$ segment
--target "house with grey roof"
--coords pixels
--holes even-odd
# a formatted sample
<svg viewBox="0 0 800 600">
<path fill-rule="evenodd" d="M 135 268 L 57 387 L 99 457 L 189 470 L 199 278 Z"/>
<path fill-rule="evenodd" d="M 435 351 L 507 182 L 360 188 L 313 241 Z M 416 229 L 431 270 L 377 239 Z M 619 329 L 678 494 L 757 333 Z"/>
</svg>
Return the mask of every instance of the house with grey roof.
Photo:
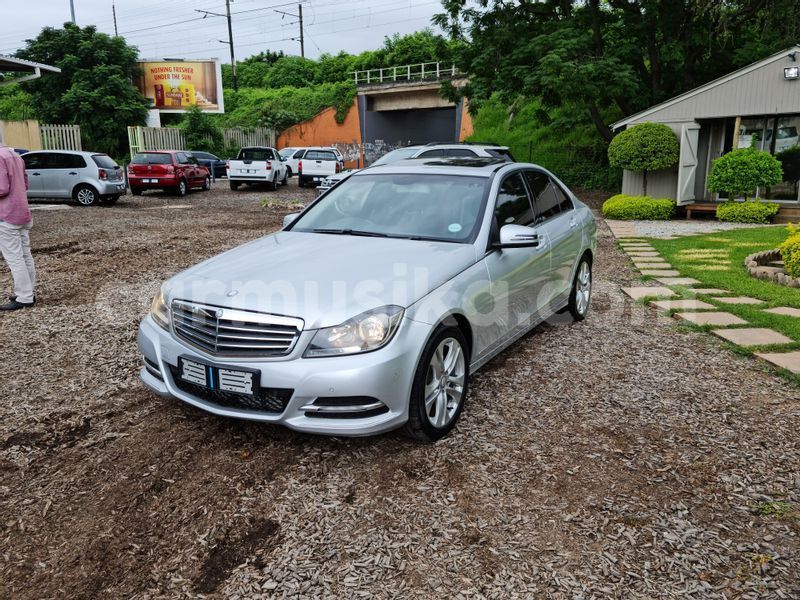
<svg viewBox="0 0 800 600">
<path fill-rule="evenodd" d="M 707 179 L 713 161 L 733 149 L 753 146 L 770 152 L 780 158 L 785 151 L 800 146 L 800 46 L 794 46 L 610 125 L 613 130 L 619 130 L 644 122 L 655 122 L 667 124 L 680 138 L 680 158 L 677 167 L 648 173 L 648 196 L 674 198 L 680 206 L 687 206 L 687 211 L 715 211 L 716 203 L 726 199 L 707 190 Z M 800 216 L 800 185 L 797 180 L 787 180 L 776 186 L 759 192 L 761 197 L 781 204 L 781 220 L 797 220 Z M 642 173 L 624 171 L 622 193 L 641 196 L 643 190 Z"/>
</svg>

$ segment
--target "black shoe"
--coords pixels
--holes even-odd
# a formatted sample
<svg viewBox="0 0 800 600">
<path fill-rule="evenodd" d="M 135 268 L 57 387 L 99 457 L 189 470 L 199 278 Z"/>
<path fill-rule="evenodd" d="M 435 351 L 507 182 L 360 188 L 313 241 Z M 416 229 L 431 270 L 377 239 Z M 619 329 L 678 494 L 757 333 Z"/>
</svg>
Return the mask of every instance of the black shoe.
<svg viewBox="0 0 800 600">
<path fill-rule="evenodd" d="M 18 310 L 26 308 L 30 308 L 34 306 L 35 302 L 28 303 L 24 303 L 18 302 L 16 300 L 4 305 L 0 305 L 0 311 L 11 311 Z"/>
</svg>

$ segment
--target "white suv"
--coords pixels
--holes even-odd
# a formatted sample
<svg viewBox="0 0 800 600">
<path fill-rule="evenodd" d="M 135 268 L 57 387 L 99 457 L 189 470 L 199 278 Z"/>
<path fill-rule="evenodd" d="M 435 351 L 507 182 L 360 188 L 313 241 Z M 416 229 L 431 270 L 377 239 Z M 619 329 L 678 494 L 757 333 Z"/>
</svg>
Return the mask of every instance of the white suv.
<svg viewBox="0 0 800 600">
<path fill-rule="evenodd" d="M 434 143 L 423 145 L 414 145 L 395 149 L 385 154 L 373 162 L 370 166 L 377 166 L 387 164 L 406 159 L 423 158 L 468 158 L 485 157 L 502 158 L 510 162 L 516 162 L 508 147 L 497 144 L 464 142 L 460 143 Z M 359 170 L 348 170 L 325 178 L 317 188 L 319 194 L 323 193 L 339 182 L 347 178 Z"/>
</svg>

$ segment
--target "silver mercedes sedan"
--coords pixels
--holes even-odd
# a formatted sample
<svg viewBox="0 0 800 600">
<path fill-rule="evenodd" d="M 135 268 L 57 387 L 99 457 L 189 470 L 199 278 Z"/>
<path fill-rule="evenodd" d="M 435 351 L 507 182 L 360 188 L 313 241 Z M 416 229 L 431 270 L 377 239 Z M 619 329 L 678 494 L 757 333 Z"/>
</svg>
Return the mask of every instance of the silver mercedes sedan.
<svg viewBox="0 0 800 600">
<path fill-rule="evenodd" d="M 596 228 L 592 214 L 554 175 L 535 165 L 477 158 L 412 160 L 359 171 L 318 198 L 301 213 L 287 216 L 283 229 L 198 264 L 165 282 L 139 328 L 138 345 L 143 359 L 142 382 L 157 394 L 173 397 L 217 415 L 277 423 L 299 431 L 333 435 L 368 435 L 400 428 L 416 439 L 433 442 L 453 428 L 465 406 L 471 374 L 543 320 L 561 311 L 581 321 L 589 309 Z"/>
</svg>

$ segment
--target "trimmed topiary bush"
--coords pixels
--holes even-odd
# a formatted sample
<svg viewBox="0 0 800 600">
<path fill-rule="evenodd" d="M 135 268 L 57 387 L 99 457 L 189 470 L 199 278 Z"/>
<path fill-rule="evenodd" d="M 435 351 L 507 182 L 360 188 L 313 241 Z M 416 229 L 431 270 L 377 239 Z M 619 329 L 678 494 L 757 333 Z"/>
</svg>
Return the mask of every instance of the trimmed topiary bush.
<svg viewBox="0 0 800 600">
<path fill-rule="evenodd" d="M 790 224 L 787 228 L 790 234 L 788 238 L 781 244 L 780 249 L 781 255 L 784 262 L 784 269 L 789 276 L 800 278 L 800 224 L 794 226 Z"/>
<path fill-rule="evenodd" d="M 743 202 L 733 201 L 728 201 L 717 206 L 716 215 L 720 221 L 743 223 L 769 223 L 774 215 L 778 212 L 779 208 L 778 204 L 755 200 Z"/>
<path fill-rule="evenodd" d="M 708 189 L 713 192 L 728 192 L 730 200 L 740 195 L 746 200 L 760 187 L 767 187 L 779 184 L 783 178 L 783 170 L 780 161 L 769 153 L 751 148 L 745 148 L 732 151 L 715 160 L 708 178 Z"/>
<path fill-rule="evenodd" d="M 643 172 L 643 194 L 647 195 L 647 172 L 672 167 L 678 162 L 680 147 L 678 138 L 670 128 L 664 124 L 645 122 L 634 126 L 621 132 L 611 140 L 608 150 L 609 162 L 612 166 L 632 171 Z"/>
<path fill-rule="evenodd" d="M 675 201 L 667 198 L 657 199 L 646 196 L 631 196 L 619 194 L 605 201 L 602 207 L 602 213 L 606 218 L 624 220 L 668 220 L 674 216 L 676 205 Z"/>
</svg>

